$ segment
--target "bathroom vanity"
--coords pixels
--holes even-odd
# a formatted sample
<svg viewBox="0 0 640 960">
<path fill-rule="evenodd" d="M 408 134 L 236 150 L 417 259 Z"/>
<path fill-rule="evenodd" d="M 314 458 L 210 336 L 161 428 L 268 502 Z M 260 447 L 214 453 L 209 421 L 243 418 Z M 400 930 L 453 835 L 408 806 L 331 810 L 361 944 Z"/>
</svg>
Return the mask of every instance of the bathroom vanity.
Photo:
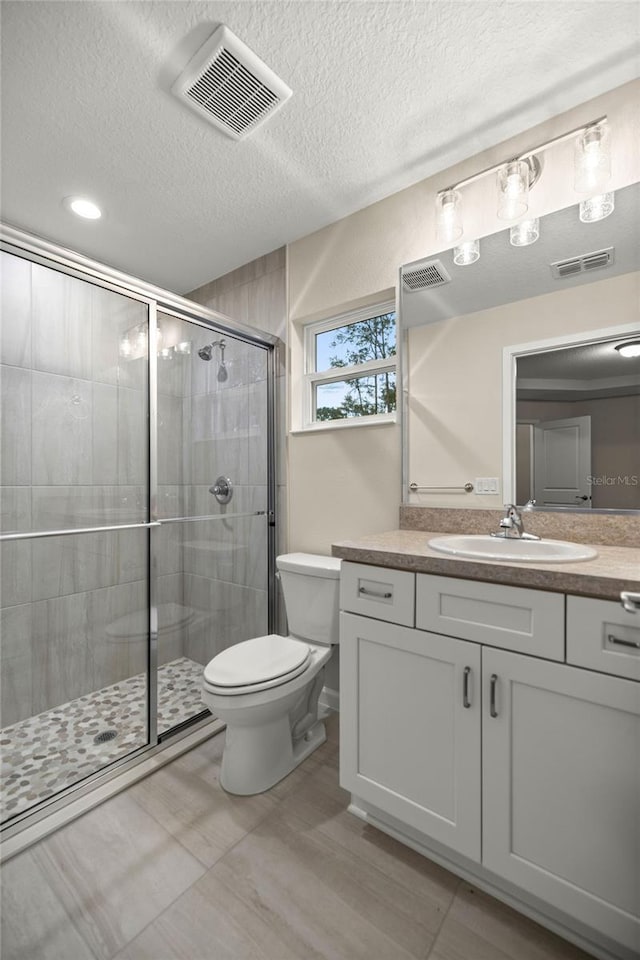
<svg viewBox="0 0 640 960">
<path fill-rule="evenodd" d="M 558 565 L 502 564 L 443 559 L 427 547 L 430 534 L 403 530 L 334 546 L 334 554 L 343 558 L 341 578 L 341 785 L 352 793 L 351 811 L 602 958 L 637 958 L 640 954 L 640 616 L 625 611 L 619 601 L 620 589 L 638 589 L 638 550 L 601 546 L 596 561 Z"/>
</svg>

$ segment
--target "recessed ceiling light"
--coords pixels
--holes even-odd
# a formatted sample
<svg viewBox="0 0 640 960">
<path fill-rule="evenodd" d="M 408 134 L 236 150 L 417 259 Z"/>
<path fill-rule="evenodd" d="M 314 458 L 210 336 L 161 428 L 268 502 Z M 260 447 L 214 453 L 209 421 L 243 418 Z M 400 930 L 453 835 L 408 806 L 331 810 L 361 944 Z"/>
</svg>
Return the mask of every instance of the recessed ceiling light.
<svg viewBox="0 0 640 960">
<path fill-rule="evenodd" d="M 634 340 L 621 343 L 615 345 L 615 349 L 624 357 L 636 357 L 640 356 L 640 340 Z"/>
<path fill-rule="evenodd" d="M 76 215 L 86 219 L 94 220 L 101 218 L 102 212 L 96 204 L 87 198 L 79 197 L 66 197 L 63 204 Z"/>
</svg>

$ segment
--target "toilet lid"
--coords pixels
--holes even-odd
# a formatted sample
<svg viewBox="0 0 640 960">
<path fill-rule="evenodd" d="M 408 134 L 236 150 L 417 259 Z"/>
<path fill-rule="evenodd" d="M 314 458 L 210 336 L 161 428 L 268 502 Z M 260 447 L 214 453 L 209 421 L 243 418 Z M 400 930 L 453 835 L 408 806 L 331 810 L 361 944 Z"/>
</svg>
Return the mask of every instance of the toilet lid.
<svg viewBox="0 0 640 960">
<path fill-rule="evenodd" d="M 310 657 L 310 650 L 307 644 L 289 637 L 277 635 L 268 635 L 242 642 L 226 649 L 212 659 L 206 667 L 204 673 L 205 682 L 217 687 L 244 687 L 277 679 L 282 682 L 293 674 L 299 674 Z"/>
</svg>

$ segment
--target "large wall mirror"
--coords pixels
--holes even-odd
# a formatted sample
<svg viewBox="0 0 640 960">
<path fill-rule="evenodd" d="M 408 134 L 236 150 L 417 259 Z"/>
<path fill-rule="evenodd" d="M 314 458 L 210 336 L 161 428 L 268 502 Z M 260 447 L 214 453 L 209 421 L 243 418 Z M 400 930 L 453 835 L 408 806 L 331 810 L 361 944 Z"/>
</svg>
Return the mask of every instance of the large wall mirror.
<svg viewBox="0 0 640 960">
<path fill-rule="evenodd" d="M 451 250 L 400 268 L 400 316 L 405 335 L 403 460 L 404 501 L 421 505 L 499 508 L 506 501 L 522 503 L 533 497 L 543 509 L 640 510 L 640 360 L 617 348 L 640 338 L 640 183 L 617 191 L 615 212 L 601 222 L 581 224 L 576 205 L 541 218 L 539 241 L 527 247 L 511 247 L 508 230 L 482 239 L 480 260 L 468 266 L 454 266 Z"/>
</svg>

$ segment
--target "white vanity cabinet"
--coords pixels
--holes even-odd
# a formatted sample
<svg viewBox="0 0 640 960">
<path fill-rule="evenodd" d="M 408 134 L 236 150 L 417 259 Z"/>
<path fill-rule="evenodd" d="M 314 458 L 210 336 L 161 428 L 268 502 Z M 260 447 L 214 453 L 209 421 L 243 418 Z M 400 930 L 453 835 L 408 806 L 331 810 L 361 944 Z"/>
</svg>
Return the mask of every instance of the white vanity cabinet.
<svg viewBox="0 0 640 960">
<path fill-rule="evenodd" d="M 483 866 L 517 886 L 640 955 L 640 685 L 631 681 L 499 650 L 483 648 L 484 701 L 490 705 L 483 713 L 482 732 L 483 802 Z"/>
<path fill-rule="evenodd" d="M 480 860 L 480 790 L 481 786 L 480 747 L 480 647 L 474 644 L 342 612 L 341 617 L 341 690 L 350 692 L 341 699 L 341 786 L 410 826 L 473 859 Z"/>
<path fill-rule="evenodd" d="M 376 578 L 386 583 L 390 572 L 401 579 L 407 603 L 395 613 L 404 625 L 377 618 L 375 603 L 365 615 L 348 612 L 353 591 L 346 587 L 341 616 L 341 784 L 353 794 L 353 807 L 372 822 L 509 900 L 535 904 L 531 913 L 567 935 L 574 934 L 600 957 L 640 957 L 640 684 L 629 678 L 625 660 L 619 677 L 609 675 L 612 660 L 605 657 L 600 671 L 565 663 L 565 597 L 561 594 L 365 566 L 367 589 L 376 590 Z M 593 663 L 594 607 L 590 599 L 570 597 L 569 623 L 574 663 L 582 629 Z M 623 623 L 615 602 L 598 601 L 598 611 L 607 623 L 617 621 L 617 637 L 634 640 L 633 625 Z M 348 585 L 358 581 L 361 565 L 342 562 Z M 415 579 L 415 612 L 410 609 Z"/>
</svg>

